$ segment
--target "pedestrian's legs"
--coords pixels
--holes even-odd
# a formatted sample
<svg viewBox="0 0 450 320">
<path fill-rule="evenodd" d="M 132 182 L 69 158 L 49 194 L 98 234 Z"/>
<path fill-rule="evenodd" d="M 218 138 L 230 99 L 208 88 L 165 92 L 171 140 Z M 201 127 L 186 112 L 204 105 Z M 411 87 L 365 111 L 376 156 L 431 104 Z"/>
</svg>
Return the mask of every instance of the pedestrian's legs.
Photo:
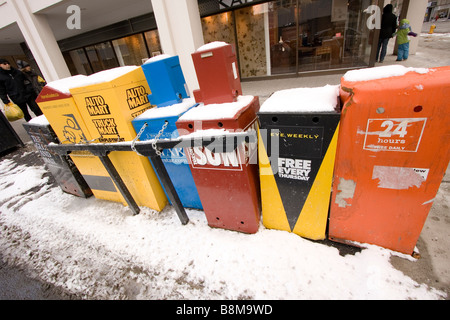
<svg viewBox="0 0 450 320">
<path fill-rule="evenodd" d="M 403 59 L 404 51 L 403 53 L 404 49 L 404 44 L 399 44 L 398 47 L 397 61 L 402 61 Z"/>
<path fill-rule="evenodd" d="M 409 50 L 410 44 L 409 42 L 404 44 L 403 53 L 403 60 L 407 60 L 409 56 Z"/>
<path fill-rule="evenodd" d="M 383 62 L 387 53 L 387 49 L 388 45 L 390 39 L 388 38 L 384 39 L 382 41 L 381 51 L 380 62 Z"/>
<path fill-rule="evenodd" d="M 39 116 L 43 114 L 39 106 L 35 101 L 36 97 L 32 97 L 27 100 L 27 103 L 33 113 L 37 116 Z"/>
<path fill-rule="evenodd" d="M 19 106 L 19 107 L 22 111 L 24 115 L 24 118 L 27 122 L 31 120 L 32 118 L 29 113 L 28 110 L 27 104 L 26 103 L 22 103 L 18 104 L 17 102 L 17 106 Z"/>
<path fill-rule="evenodd" d="M 379 54 L 380 56 L 380 51 L 382 44 L 382 39 L 380 38 L 378 42 L 378 44 L 376 54 L 376 60 L 374 60 L 378 62 Z"/>
</svg>

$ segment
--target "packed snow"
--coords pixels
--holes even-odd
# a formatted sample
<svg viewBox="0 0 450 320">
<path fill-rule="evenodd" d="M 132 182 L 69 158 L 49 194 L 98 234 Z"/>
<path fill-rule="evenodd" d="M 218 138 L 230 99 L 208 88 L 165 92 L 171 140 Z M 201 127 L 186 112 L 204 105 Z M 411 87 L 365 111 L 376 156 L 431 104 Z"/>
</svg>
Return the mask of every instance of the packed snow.
<svg viewBox="0 0 450 320">
<path fill-rule="evenodd" d="M 206 120 L 225 119 L 234 118 L 242 109 L 250 104 L 255 97 L 248 95 L 243 96 L 238 96 L 236 102 L 209 104 L 203 105 L 205 104 L 201 103 L 196 107 L 189 110 L 184 115 L 180 117 L 180 120 L 185 121 Z"/>
<path fill-rule="evenodd" d="M 208 43 L 204 45 L 203 45 L 197 49 L 197 52 L 205 51 L 210 50 L 216 49 L 221 47 L 229 45 L 228 43 L 220 41 L 215 41 Z"/>
<path fill-rule="evenodd" d="M 181 103 L 171 105 L 166 107 L 152 108 L 146 111 L 137 117 L 136 116 L 136 120 L 153 119 L 160 119 L 162 118 L 178 116 L 184 113 L 196 105 L 195 98 L 184 98 Z"/>
<path fill-rule="evenodd" d="M 385 78 L 395 77 L 402 76 L 409 72 L 415 72 L 419 74 L 426 74 L 431 70 L 427 68 L 419 68 L 407 67 L 400 65 L 390 65 L 388 66 L 384 66 L 364 69 L 352 70 L 347 72 L 343 77 L 345 81 L 353 82 L 360 81 L 367 81 Z"/>
<path fill-rule="evenodd" d="M 445 299 L 444 293 L 414 281 L 389 263 L 391 255 L 399 255 L 414 265 L 415 259 L 372 245 L 364 245 L 364 249 L 354 254 L 340 255 L 338 249 L 319 242 L 309 241 L 289 232 L 266 229 L 262 224 L 257 234 L 245 234 L 227 230 L 210 228 L 202 211 L 186 209 L 191 222 L 181 225 L 173 208 L 169 205 L 160 213 L 142 206 L 140 215 L 133 215 L 129 209 L 121 204 L 93 198 L 85 199 L 65 193 L 58 187 L 49 184 L 44 165 L 18 165 L 14 159 L 2 159 L 0 163 L 0 185 L 2 189 L 0 201 L 0 223 L 2 230 L 0 249 L 4 258 L 28 269 L 44 281 L 86 298 L 105 299 Z M 38 154 L 33 152 L 21 156 L 34 158 Z"/>
<path fill-rule="evenodd" d="M 107 82 L 125 75 L 141 67 L 137 66 L 123 66 L 95 73 L 89 76 L 81 75 L 77 75 L 54 81 L 47 84 L 47 86 L 53 89 L 62 93 L 69 94 L 71 93 L 70 90 L 73 89 L 93 85 Z"/>
<path fill-rule="evenodd" d="M 75 75 L 77 76 L 73 76 L 65 78 L 50 82 L 46 85 L 48 87 L 65 94 L 70 94 L 70 89 L 76 87 L 80 87 L 84 85 L 85 85 L 87 76 L 83 75 Z"/>
<path fill-rule="evenodd" d="M 165 54 L 159 54 L 161 55 L 157 55 L 145 61 L 144 65 L 163 60 L 173 57 L 174 57 L 173 55 Z"/>
<path fill-rule="evenodd" d="M 85 79 L 81 78 L 77 85 L 72 87 L 71 89 L 99 84 L 109 82 L 113 80 L 121 77 L 137 69 L 142 68 L 138 66 L 121 66 L 123 67 L 118 67 L 95 73 L 84 78 Z"/>
<path fill-rule="evenodd" d="M 50 124 L 48 120 L 45 115 L 42 115 L 31 119 L 28 123 L 29 125 L 44 126 L 45 126 Z"/>
<path fill-rule="evenodd" d="M 260 113 L 287 112 L 335 112 L 338 106 L 339 92 L 340 85 L 328 85 L 327 86 L 314 88 L 300 88 L 281 90 L 274 93 L 264 102 L 260 109 Z"/>
</svg>

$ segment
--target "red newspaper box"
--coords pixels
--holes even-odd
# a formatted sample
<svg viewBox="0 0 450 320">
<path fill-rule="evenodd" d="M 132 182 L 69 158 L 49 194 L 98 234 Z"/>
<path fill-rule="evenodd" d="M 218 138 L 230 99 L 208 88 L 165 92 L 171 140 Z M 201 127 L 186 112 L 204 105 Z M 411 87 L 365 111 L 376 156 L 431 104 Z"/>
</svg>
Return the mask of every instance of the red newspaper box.
<svg viewBox="0 0 450 320">
<path fill-rule="evenodd" d="M 185 152 L 199 195 L 208 223 L 212 227 L 220 228 L 248 233 L 256 233 L 259 227 L 260 217 L 260 201 L 259 176 L 257 158 L 257 143 L 249 143 L 243 142 L 234 150 L 226 152 L 211 152 L 208 148 L 200 147 L 186 148 Z M 252 131 L 256 132 L 258 124 L 256 113 L 259 109 L 259 97 L 247 96 L 239 96 L 237 102 L 220 104 L 200 105 L 185 113 L 176 123 L 180 136 L 186 135 L 195 132 L 204 136 L 213 136 L 228 131 L 233 132 Z"/>
<path fill-rule="evenodd" d="M 197 103 L 203 102 L 204 104 L 236 102 L 239 95 L 242 95 L 242 91 L 236 55 L 235 50 L 233 46 L 224 42 L 213 42 L 200 47 L 192 56 L 200 88 L 199 90 L 194 90 L 194 96 Z"/>
<path fill-rule="evenodd" d="M 450 112 L 447 95 L 450 89 L 450 67 L 427 69 L 416 69 L 399 66 L 382 67 L 348 72 L 341 81 L 341 95 L 343 106 L 336 160 L 333 190 L 330 213 L 329 238 L 336 241 L 369 243 L 407 254 L 412 254 L 426 219 L 449 163 L 450 155 Z"/>
</svg>

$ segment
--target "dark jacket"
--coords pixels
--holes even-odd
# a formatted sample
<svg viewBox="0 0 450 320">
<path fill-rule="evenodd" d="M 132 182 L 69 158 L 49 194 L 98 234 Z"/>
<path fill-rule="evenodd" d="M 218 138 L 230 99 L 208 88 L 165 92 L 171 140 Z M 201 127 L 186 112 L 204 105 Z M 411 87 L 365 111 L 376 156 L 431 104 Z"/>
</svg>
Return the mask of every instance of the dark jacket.
<svg viewBox="0 0 450 320">
<path fill-rule="evenodd" d="M 393 37 L 393 35 L 398 27 L 397 22 L 397 17 L 393 12 L 393 6 L 389 4 L 384 7 L 383 12 L 381 24 L 380 37 L 380 39 L 388 39 Z"/>
<path fill-rule="evenodd" d="M 25 103 L 31 96 L 32 98 L 35 94 L 31 83 L 28 79 L 22 72 L 16 69 L 11 67 L 11 70 L 7 71 L 0 68 L 0 97 L 5 104 L 9 103 L 10 99 L 16 104 Z"/>
<path fill-rule="evenodd" d="M 39 75 L 32 70 L 28 71 L 24 70 L 22 71 L 30 82 L 37 96 L 39 95 L 46 83 L 44 82 L 39 82 Z"/>
</svg>

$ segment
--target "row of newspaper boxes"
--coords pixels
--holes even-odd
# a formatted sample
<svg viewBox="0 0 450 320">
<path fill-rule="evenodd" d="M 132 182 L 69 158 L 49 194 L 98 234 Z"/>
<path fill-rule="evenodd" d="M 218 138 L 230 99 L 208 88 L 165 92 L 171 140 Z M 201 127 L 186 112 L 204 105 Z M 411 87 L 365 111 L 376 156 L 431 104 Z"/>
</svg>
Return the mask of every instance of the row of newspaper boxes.
<svg viewBox="0 0 450 320">
<path fill-rule="evenodd" d="M 209 226 L 248 233 L 257 233 L 261 218 L 265 227 L 291 232 L 313 240 L 326 239 L 355 243 L 370 243 L 408 254 L 412 253 L 448 165 L 450 154 L 449 108 L 445 93 L 450 87 L 450 68 L 410 69 L 399 66 L 350 71 L 343 77 L 340 85 L 317 88 L 301 88 L 276 92 L 260 106 L 258 97 L 243 96 L 234 49 L 230 44 L 218 42 L 202 46 L 192 55 L 200 88 L 190 98 L 178 57 L 163 55 L 151 59 L 140 67 L 122 67 L 105 71 L 89 76 L 77 76 L 49 83 L 40 94 L 37 101 L 45 116 L 24 125 L 64 191 L 82 197 L 93 195 L 97 198 L 129 204 L 102 161 L 89 151 L 74 151 L 62 157 L 48 150 L 49 143 L 79 145 L 115 144 L 119 146 L 135 141 L 173 140 L 182 137 L 211 137 L 236 132 L 252 133 L 259 139 L 240 143 L 230 150 L 212 150 L 202 145 L 183 148 L 173 147 L 158 152 L 183 207 L 204 210 Z M 137 205 L 161 211 L 169 202 L 160 171 L 149 158 L 132 151 L 112 151 L 107 156 Z"/>
</svg>

